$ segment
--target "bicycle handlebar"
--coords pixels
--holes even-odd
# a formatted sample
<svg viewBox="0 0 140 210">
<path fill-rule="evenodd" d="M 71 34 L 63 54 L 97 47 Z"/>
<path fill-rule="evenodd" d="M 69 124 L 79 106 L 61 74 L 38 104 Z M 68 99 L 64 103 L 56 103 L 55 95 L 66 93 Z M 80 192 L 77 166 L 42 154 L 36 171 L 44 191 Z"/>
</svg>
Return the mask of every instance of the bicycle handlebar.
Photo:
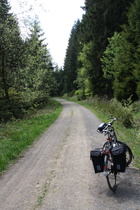
<svg viewBox="0 0 140 210">
<path fill-rule="evenodd" d="M 111 119 L 113 120 L 107 124 L 110 124 L 112 125 L 114 122 L 114 121 L 118 120 L 116 118 L 112 117 L 110 118 L 108 118 L 108 120 Z"/>
<path fill-rule="evenodd" d="M 107 123 L 103 123 L 98 127 L 97 131 L 101 133 L 104 133 L 105 135 L 110 133 L 112 131 L 108 128 L 112 128 L 110 127 L 114 128 L 112 126 L 114 122 L 115 120 L 116 122 L 116 118 L 112 117 L 107 119 L 112 119 L 112 121 Z"/>
</svg>

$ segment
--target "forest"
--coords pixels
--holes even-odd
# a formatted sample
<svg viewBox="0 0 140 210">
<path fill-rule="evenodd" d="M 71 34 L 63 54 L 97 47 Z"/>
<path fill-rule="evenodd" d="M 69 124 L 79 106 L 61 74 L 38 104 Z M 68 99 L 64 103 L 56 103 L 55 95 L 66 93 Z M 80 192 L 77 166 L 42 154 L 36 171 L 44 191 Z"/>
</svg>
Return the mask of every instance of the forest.
<svg viewBox="0 0 140 210">
<path fill-rule="evenodd" d="M 140 0 L 85 0 L 85 5 L 80 9 L 84 10 L 84 14 L 81 20 L 77 20 L 74 24 L 71 31 L 64 61 L 64 66 L 60 69 L 52 62 L 52 58 L 45 42 L 44 34 L 39 22 L 36 18 L 31 25 L 29 35 L 23 40 L 17 18 L 10 10 L 10 5 L 7 0 L 0 0 L 0 89 L 0 121 L 6 121 L 10 119 L 22 117 L 28 109 L 43 106 L 51 96 L 62 96 L 66 94 L 70 96 L 76 95 L 79 100 L 85 99 L 96 96 L 100 97 L 104 97 L 108 99 L 116 98 L 119 102 L 129 99 L 136 101 L 140 99 L 140 12 Z"/>
<path fill-rule="evenodd" d="M 81 21 L 78 20 L 74 25 L 71 32 L 66 53 L 63 71 L 58 72 L 61 79 L 61 85 L 60 94 L 77 95 L 79 99 L 83 99 L 96 96 L 100 97 L 104 97 L 108 99 L 116 98 L 119 102 L 129 99 L 135 101 L 140 99 L 140 11 L 140 0 L 118 0 L 114 1 L 110 0 L 85 0 L 85 6 L 82 8 L 85 12 Z"/>
</svg>

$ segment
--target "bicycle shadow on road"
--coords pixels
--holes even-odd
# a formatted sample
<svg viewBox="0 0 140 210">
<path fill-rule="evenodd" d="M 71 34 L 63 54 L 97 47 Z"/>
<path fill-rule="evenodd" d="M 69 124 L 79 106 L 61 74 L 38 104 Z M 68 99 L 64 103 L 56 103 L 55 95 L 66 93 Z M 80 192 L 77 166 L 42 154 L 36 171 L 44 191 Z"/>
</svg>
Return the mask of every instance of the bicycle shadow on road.
<svg viewBox="0 0 140 210">
<path fill-rule="evenodd" d="M 139 202 L 140 205 L 140 171 L 132 168 L 128 168 L 126 172 L 124 173 L 119 173 L 121 174 L 117 176 L 117 188 L 115 192 L 108 191 L 107 196 L 113 196 L 119 203 L 134 200 L 132 201 Z"/>
</svg>

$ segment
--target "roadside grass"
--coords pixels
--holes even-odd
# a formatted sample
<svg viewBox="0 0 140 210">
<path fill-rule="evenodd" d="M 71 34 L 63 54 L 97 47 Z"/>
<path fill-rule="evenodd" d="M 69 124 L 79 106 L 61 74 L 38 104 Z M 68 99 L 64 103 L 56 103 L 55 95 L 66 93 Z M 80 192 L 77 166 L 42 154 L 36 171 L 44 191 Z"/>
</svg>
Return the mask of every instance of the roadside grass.
<svg viewBox="0 0 140 210">
<path fill-rule="evenodd" d="M 140 110 L 140 103 L 135 103 L 132 105 L 123 107 L 119 102 L 115 101 L 107 101 L 103 99 L 99 100 L 98 98 L 93 98 L 88 100 L 78 101 L 74 98 L 67 98 L 67 100 L 71 100 L 84 106 L 90 110 L 100 118 L 102 122 L 108 122 L 108 118 L 111 117 L 115 117 L 118 119 L 117 120 L 114 124 L 115 129 L 119 140 L 123 141 L 128 144 L 128 146 L 132 149 L 133 155 L 134 153 L 133 166 L 134 166 L 140 169 Z"/>
<path fill-rule="evenodd" d="M 16 120 L 9 122 L 5 124 L 0 124 L 0 175 L 9 165 L 9 164 L 16 160 L 22 153 L 24 151 L 48 128 L 58 117 L 62 110 L 62 108 L 61 104 L 54 100 L 50 99 L 46 106 L 42 109 L 38 110 L 38 111 L 31 115 L 25 116 L 27 117 L 21 120 Z"/>
</svg>

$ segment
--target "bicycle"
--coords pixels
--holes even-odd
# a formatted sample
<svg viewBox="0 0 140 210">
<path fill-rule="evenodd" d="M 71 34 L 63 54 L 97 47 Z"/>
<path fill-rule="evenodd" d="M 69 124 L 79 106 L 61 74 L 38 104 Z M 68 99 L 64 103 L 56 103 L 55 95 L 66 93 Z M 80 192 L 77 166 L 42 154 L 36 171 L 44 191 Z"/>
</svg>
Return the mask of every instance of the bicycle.
<svg viewBox="0 0 140 210">
<path fill-rule="evenodd" d="M 127 166 L 128 167 L 132 161 L 134 157 L 130 148 L 127 144 L 117 139 L 117 137 L 113 124 L 116 120 L 116 118 L 108 118 L 113 120 L 112 121 L 107 123 L 101 123 L 96 131 L 102 134 L 107 135 L 107 140 L 104 144 L 102 148 L 95 148 L 97 149 L 91 151 L 90 154 L 90 159 L 92 160 L 95 172 L 96 173 L 104 172 L 103 173 L 106 178 L 109 188 L 113 191 L 115 191 L 117 186 L 116 181 L 118 172 L 125 172 Z"/>
</svg>

